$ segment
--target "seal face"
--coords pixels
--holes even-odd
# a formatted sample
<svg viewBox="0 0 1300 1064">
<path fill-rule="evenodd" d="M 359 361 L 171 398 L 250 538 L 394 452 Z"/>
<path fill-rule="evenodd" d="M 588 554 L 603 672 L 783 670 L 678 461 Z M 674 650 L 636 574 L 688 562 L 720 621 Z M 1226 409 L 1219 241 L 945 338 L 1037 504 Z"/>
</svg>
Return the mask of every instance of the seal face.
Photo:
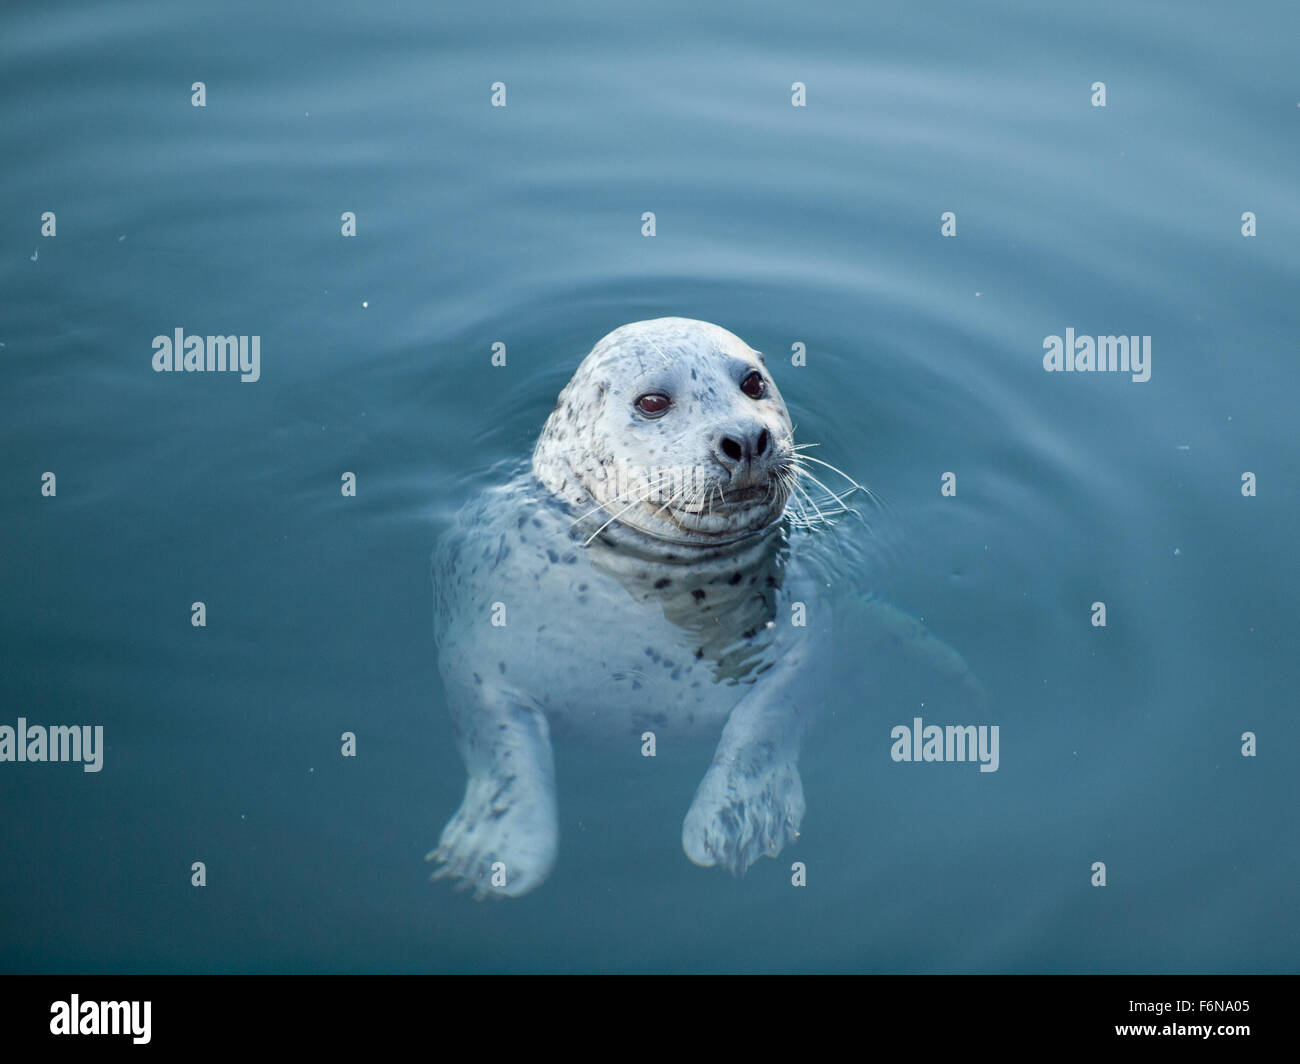
<svg viewBox="0 0 1300 1064">
<path fill-rule="evenodd" d="M 617 524 L 643 534 L 643 546 L 660 554 L 657 545 L 714 546 L 737 541 L 776 522 L 784 509 L 792 478 L 793 432 L 786 406 L 760 355 L 733 334 L 715 325 L 677 317 L 625 325 L 601 339 L 563 390 L 534 450 L 533 469 L 540 481 L 574 506 L 617 504 Z"/>
<path fill-rule="evenodd" d="M 784 402 L 760 355 L 733 334 L 708 322 L 668 318 L 622 326 L 599 341 L 561 393 L 535 447 L 531 471 L 472 500 L 434 558 L 440 667 L 468 779 L 464 799 L 429 857 L 440 864 L 433 878 L 459 878 L 478 895 L 521 895 L 541 884 L 554 865 L 558 835 L 551 734 L 640 745 L 646 737 L 715 737 L 717 750 L 683 822 L 683 849 L 697 865 L 721 865 L 740 876 L 760 855 L 776 856 L 798 833 L 805 803 L 796 763 L 805 720 L 815 703 L 825 631 L 789 623 L 793 603 L 815 616 L 816 586 L 792 559 L 784 514 L 795 481 L 793 432 Z"/>
</svg>

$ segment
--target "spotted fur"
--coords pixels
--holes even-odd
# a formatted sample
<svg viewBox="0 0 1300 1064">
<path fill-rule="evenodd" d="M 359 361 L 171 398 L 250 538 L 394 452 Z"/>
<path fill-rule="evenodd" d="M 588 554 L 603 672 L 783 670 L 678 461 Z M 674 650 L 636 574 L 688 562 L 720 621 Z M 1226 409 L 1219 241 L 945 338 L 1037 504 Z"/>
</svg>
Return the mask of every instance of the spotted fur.
<svg viewBox="0 0 1300 1064">
<path fill-rule="evenodd" d="M 554 864 L 558 841 L 551 737 L 639 746 L 646 731 L 660 739 L 714 740 L 717 750 L 683 822 L 683 847 L 690 860 L 741 874 L 761 855 L 775 856 L 796 837 L 805 808 L 797 760 L 804 723 L 819 699 L 826 629 L 816 606 L 817 587 L 792 558 L 782 516 L 788 499 L 781 475 L 794 448 L 789 414 L 759 354 L 719 326 L 678 317 L 625 325 L 597 343 L 562 392 L 539 437 L 530 470 L 472 500 L 434 558 L 439 662 L 468 778 L 464 800 L 430 856 L 440 864 L 435 876 L 459 879 L 479 896 L 521 895 L 542 884 Z M 609 499 L 608 478 L 619 465 L 689 467 L 702 479 L 676 502 Z M 635 400 L 646 392 L 671 396 L 671 407 L 659 418 L 639 414 Z M 758 400 L 741 391 L 741 383 L 757 372 L 766 387 Z M 795 600 L 815 619 L 805 628 L 789 623 Z M 505 607 L 505 627 L 490 624 L 497 603 Z"/>
</svg>

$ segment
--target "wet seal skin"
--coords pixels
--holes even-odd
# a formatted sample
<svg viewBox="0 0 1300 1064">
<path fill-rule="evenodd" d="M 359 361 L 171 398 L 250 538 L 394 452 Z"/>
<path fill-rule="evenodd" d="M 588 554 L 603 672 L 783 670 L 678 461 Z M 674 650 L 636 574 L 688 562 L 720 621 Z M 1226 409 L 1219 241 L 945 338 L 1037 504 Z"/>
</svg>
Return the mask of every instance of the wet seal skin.
<svg viewBox="0 0 1300 1064">
<path fill-rule="evenodd" d="M 524 895 L 544 882 L 555 863 L 559 838 L 552 736 L 638 748 L 652 732 L 655 741 L 696 739 L 715 744 L 714 756 L 685 812 L 681 842 L 690 861 L 742 874 L 761 856 L 776 856 L 798 836 L 806 805 L 797 763 L 805 725 L 824 697 L 831 645 L 825 583 L 792 550 L 791 528 L 815 522 L 842 499 L 832 493 L 818 505 L 800 483 L 814 468 L 796 445 L 787 408 L 760 354 L 720 326 L 678 317 L 623 325 L 599 341 L 565 386 L 537 441 L 530 469 L 470 500 L 434 554 L 433 572 L 439 665 L 467 778 L 464 798 L 428 859 L 438 864 L 432 878 L 452 878 L 479 897 Z"/>
</svg>

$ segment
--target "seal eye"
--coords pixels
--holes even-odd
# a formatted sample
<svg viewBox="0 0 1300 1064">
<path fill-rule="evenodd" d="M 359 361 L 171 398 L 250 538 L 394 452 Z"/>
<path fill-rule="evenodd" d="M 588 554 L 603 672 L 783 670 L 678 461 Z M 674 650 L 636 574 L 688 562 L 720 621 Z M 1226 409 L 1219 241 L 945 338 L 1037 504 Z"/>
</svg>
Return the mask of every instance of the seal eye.
<svg viewBox="0 0 1300 1064">
<path fill-rule="evenodd" d="M 637 398 L 635 405 L 640 412 L 648 417 L 657 417 L 665 413 L 671 403 L 668 396 L 658 393 L 650 393 Z"/>
<path fill-rule="evenodd" d="M 751 371 L 741 382 L 740 386 L 745 395 L 753 399 L 759 399 L 765 394 L 766 384 L 761 374 L 756 371 Z"/>
</svg>

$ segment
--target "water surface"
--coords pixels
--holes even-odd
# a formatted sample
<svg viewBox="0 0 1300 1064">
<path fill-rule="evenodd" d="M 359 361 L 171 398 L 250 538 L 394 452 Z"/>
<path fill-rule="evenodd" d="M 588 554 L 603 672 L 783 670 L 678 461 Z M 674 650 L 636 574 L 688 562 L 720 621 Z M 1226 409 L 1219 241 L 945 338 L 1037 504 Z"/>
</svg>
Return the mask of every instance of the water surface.
<svg viewBox="0 0 1300 1064">
<path fill-rule="evenodd" d="M 0 17 L 0 333 L 3 482 L 0 506 L 0 720 L 104 725 L 104 771 L 62 765 L 0 764 L 0 966 L 21 971 L 793 970 L 944 971 L 1295 971 L 1300 953 L 1294 792 L 1297 492 L 1297 14 L 1288 2 L 1035 5 L 664 4 L 625 13 L 600 4 L 527 5 L 129 3 L 11 4 Z M 709 752 L 688 764 L 560 751 L 561 861 L 547 886 L 519 902 L 480 905 L 424 879 L 422 857 L 459 801 L 463 780 L 432 652 L 431 547 L 457 508 L 529 450 L 559 389 L 595 340 L 620 323 L 670 314 L 716 321 L 766 353 L 804 439 L 889 501 L 876 523 L 880 561 L 845 579 L 919 617 L 963 653 L 990 692 L 981 720 L 1001 729 L 1000 770 L 891 762 L 889 729 L 923 715 L 924 679 L 840 687 L 803 760 L 808 811 L 798 846 L 739 880 L 689 865 L 679 826 Z M 1152 378 L 1043 372 L 1043 340 L 1065 332 L 1152 336 Z M 186 332 L 260 336 L 261 378 L 152 372 L 153 337 Z M 807 863 L 809 886 L 789 885 L 793 859 Z M 339 757 L 342 732 L 357 733 L 358 757 Z M 207 887 L 190 886 L 191 862 L 207 863 Z"/>
</svg>

